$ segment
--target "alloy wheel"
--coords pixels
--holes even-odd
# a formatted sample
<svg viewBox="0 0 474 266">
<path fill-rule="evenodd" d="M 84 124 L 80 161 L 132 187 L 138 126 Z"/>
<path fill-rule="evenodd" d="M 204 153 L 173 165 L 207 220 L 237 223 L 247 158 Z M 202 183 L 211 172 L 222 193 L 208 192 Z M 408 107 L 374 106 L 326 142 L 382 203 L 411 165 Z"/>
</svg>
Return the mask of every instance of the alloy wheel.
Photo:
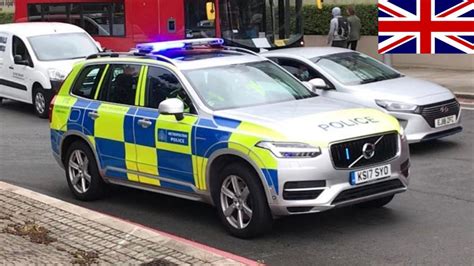
<svg viewBox="0 0 474 266">
<path fill-rule="evenodd" d="M 243 229 L 247 227 L 251 222 L 253 213 L 249 188 L 243 179 L 235 175 L 231 175 L 226 177 L 221 187 L 220 195 L 221 207 L 224 215 L 226 219 L 234 228 L 239 229 Z"/>
<path fill-rule="evenodd" d="M 74 189 L 79 193 L 85 193 L 89 190 L 91 183 L 91 176 L 89 172 L 89 161 L 86 155 L 82 150 L 76 150 L 71 153 L 68 164 L 69 178 Z"/>
</svg>

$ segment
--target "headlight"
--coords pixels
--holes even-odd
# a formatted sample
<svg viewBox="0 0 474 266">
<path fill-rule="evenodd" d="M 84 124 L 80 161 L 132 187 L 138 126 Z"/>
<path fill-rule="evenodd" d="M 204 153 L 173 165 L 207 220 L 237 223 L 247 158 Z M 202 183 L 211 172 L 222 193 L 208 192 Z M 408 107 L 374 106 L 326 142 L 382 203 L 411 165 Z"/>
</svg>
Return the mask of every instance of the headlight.
<svg viewBox="0 0 474 266">
<path fill-rule="evenodd" d="M 49 79 L 53 81 L 62 81 L 66 78 L 66 74 L 62 71 L 57 69 L 48 69 Z"/>
<path fill-rule="evenodd" d="M 376 104 L 384 108 L 389 111 L 406 112 L 418 113 L 419 109 L 417 105 L 399 102 L 392 101 L 386 100 L 375 100 Z"/>
<path fill-rule="evenodd" d="M 315 147 L 308 144 L 302 143 L 277 142 L 271 142 L 263 141 L 256 144 L 256 146 L 271 151 L 276 157 L 281 158 L 313 158 L 318 156 L 321 154 L 321 150 L 319 147 Z"/>
</svg>

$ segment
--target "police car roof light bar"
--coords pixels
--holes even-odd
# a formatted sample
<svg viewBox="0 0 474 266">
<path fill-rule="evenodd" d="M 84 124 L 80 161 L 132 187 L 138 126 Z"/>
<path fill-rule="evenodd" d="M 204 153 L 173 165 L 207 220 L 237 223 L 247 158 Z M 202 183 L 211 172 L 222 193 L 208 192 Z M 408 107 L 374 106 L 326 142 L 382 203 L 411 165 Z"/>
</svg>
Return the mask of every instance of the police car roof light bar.
<svg viewBox="0 0 474 266">
<path fill-rule="evenodd" d="M 141 53 L 157 53 L 171 49 L 191 48 L 198 46 L 203 46 L 220 47 L 224 44 L 224 40 L 219 38 L 203 38 L 201 39 L 195 39 L 175 41 L 159 42 L 148 43 L 138 44 L 135 48 Z"/>
</svg>

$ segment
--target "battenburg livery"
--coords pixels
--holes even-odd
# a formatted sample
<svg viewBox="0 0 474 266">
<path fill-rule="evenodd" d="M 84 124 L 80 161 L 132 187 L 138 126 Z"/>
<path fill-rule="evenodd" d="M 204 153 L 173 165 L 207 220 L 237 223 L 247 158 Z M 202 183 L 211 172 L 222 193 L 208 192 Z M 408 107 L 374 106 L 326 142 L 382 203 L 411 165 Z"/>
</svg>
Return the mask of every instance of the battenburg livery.
<svg viewBox="0 0 474 266">
<path fill-rule="evenodd" d="M 68 184 L 73 194 L 81 200 L 91 200 L 100 197 L 107 182 L 214 204 L 226 228 L 233 234 L 240 237 L 251 237 L 269 230 L 273 217 L 294 214 L 317 212 L 349 204 L 360 204 L 368 206 L 382 206 L 388 203 L 394 195 L 407 190 L 409 162 L 407 141 L 396 119 L 377 110 L 360 108 L 351 104 L 318 97 L 290 74 L 272 62 L 251 52 L 236 48 L 222 47 L 218 38 L 192 41 L 141 45 L 135 54 L 98 54 L 76 65 L 51 105 L 51 139 L 54 156 L 65 169 Z"/>
</svg>

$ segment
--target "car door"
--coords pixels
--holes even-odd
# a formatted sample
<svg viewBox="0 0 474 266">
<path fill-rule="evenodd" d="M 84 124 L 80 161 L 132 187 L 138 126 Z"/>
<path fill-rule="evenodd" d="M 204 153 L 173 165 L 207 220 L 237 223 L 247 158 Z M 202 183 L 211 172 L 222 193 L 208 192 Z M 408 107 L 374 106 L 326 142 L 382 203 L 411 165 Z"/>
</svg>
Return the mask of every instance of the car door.
<svg viewBox="0 0 474 266">
<path fill-rule="evenodd" d="M 147 66 L 143 74 L 146 78 L 141 88 L 140 106 L 137 111 L 134 120 L 136 151 L 138 171 L 140 172 L 139 181 L 143 183 L 191 193 L 196 185 L 193 172 L 192 139 L 192 128 L 197 119 L 192 103 L 180 81 L 173 72 L 164 67 Z M 170 98 L 181 98 L 185 104 L 185 110 L 184 119 L 178 121 L 175 116 L 160 114 L 158 107 L 161 102 Z"/>
<path fill-rule="evenodd" d="M 13 98 L 19 100 L 26 101 L 30 102 L 31 96 L 32 94 L 31 89 L 30 79 L 33 75 L 34 69 L 31 53 L 23 40 L 17 36 L 13 35 L 12 38 L 12 43 L 10 56 L 11 61 L 9 62 L 8 67 L 6 78 L 8 81 L 8 94 Z M 16 56 L 19 60 L 15 60 Z"/>
<path fill-rule="evenodd" d="M 134 173 L 137 169 L 136 164 L 135 140 L 133 132 L 134 129 L 133 120 L 138 107 L 135 106 L 138 95 L 139 81 L 139 75 L 142 70 L 142 66 L 138 64 L 121 64 L 117 63 L 106 66 L 106 73 L 101 79 L 99 88 L 94 97 L 96 100 L 88 106 L 87 111 L 84 117 L 84 129 L 88 134 L 92 140 L 97 152 L 100 167 L 107 177 L 117 179 L 132 181 L 138 182 L 138 176 Z"/>
</svg>

